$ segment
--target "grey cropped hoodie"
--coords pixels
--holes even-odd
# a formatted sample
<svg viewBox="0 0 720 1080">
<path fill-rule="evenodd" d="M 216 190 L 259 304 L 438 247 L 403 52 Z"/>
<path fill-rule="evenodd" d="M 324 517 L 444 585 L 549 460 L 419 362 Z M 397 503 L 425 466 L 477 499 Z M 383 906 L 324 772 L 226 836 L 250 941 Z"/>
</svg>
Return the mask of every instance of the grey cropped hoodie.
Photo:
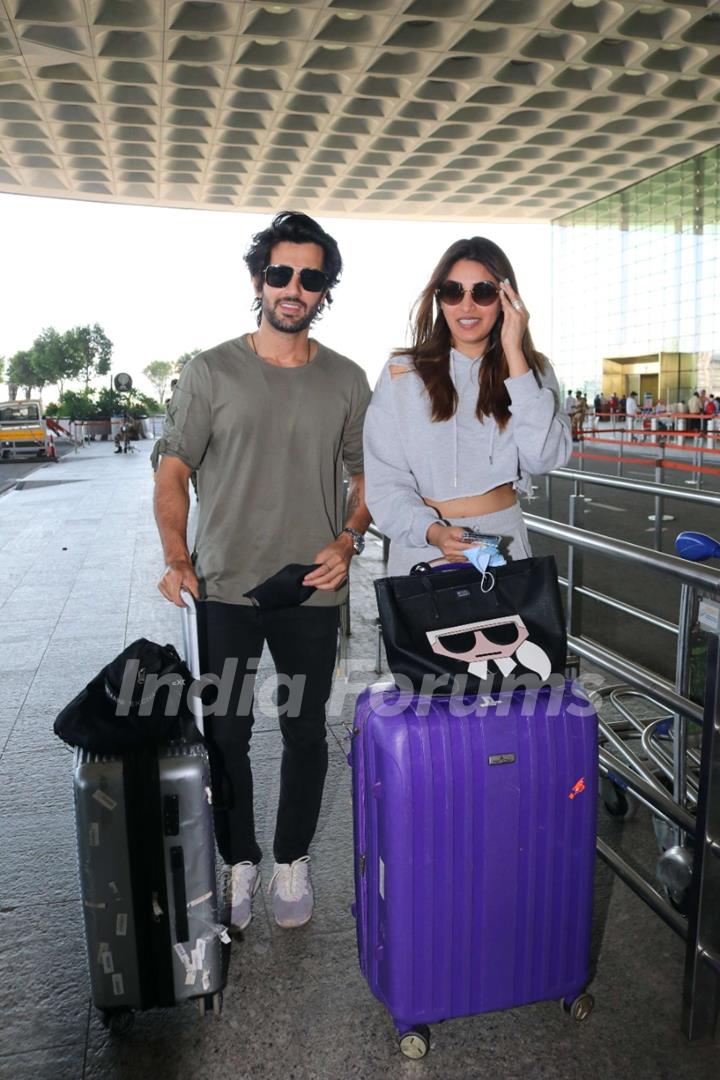
<svg viewBox="0 0 720 1080">
<path fill-rule="evenodd" d="M 385 366 L 379 378 L 364 423 L 365 497 L 376 526 L 390 539 L 410 548 L 427 546 L 426 531 L 439 515 L 423 502 L 423 497 L 441 501 L 482 494 L 508 481 L 523 494 L 531 491 L 531 477 L 565 465 L 573 452 L 569 420 L 559 406 L 559 384 L 548 361 L 543 374 L 530 372 L 504 380 L 510 399 L 510 418 L 502 431 L 491 415 L 479 421 L 475 415 L 481 357 L 472 360 L 451 348 L 450 373 L 458 395 L 458 406 L 451 420 L 432 422 L 429 396 L 409 357 L 392 358 Z"/>
</svg>

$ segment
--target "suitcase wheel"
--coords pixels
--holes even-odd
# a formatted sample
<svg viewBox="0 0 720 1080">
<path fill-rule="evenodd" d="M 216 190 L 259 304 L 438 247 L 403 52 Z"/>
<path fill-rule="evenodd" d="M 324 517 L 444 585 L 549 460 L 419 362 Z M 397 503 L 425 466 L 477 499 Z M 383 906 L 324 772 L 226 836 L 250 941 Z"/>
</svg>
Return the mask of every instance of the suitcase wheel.
<svg viewBox="0 0 720 1080">
<path fill-rule="evenodd" d="M 430 1047 L 430 1028 L 426 1025 L 417 1025 L 417 1027 L 402 1034 L 399 1041 L 399 1047 L 402 1053 L 407 1057 L 413 1059 L 420 1059 L 426 1056 Z"/>
<path fill-rule="evenodd" d="M 592 1013 L 594 1006 L 594 998 L 592 994 L 585 992 L 572 1000 L 562 999 L 562 1006 L 565 1012 L 574 1020 L 580 1022 L 585 1020 Z"/>
<path fill-rule="evenodd" d="M 211 1014 L 218 1018 L 221 1016 L 223 998 L 222 991 L 200 997 L 196 1000 L 199 1012 L 202 1017 Z"/>
<path fill-rule="evenodd" d="M 133 1010 L 119 1008 L 118 1009 L 104 1010 L 102 1014 L 102 1020 L 103 1024 L 110 1032 L 114 1036 L 121 1037 L 129 1033 L 134 1023 L 135 1016 Z"/>
</svg>

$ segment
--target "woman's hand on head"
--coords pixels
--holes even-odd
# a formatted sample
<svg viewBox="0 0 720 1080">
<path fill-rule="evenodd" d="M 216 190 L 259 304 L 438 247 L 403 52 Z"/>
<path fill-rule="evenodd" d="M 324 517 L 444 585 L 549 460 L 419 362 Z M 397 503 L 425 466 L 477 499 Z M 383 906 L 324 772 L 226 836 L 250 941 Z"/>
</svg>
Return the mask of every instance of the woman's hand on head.
<svg viewBox="0 0 720 1080">
<path fill-rule="evenodd" d="M 511 376 L 523 374 L 529 369 L 522 351 L 522 342 L 528 327 L 529 319 L 529 313 L 518 293 L 507 279 L 499 284 L 499 293 L 501 306 L 503 314 L 503 324 L 501 330 L 501 341 L 504 353 L 508 361 Z"/>
</svg>

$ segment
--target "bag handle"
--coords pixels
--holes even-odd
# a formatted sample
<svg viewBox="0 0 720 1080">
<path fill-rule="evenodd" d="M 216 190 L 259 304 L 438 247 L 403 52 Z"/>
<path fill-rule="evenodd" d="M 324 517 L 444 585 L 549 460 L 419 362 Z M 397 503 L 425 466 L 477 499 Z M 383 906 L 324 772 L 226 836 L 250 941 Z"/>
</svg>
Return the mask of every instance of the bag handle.
<svg viewBox="0 0 720 1080">
<path fill-rule="evenodd" d="M 185 606 L 181 609 L 183 644 L 183 649 L 187 665 L 194 679 L 198 679 L 200 675 L 199 644 L 197 628 L 197 610 L 194 598 L 188 590 L 183 589 L 179 595 Z M 204 736 L 204 719 L 202 709 L 202 702 L 199 694 L 194 694 L 190 702 L 196 726 L 201 736 Z"/>
<path fill-rule="evenodd" d="M 410 575 L 421 579 L 426 590 L 433 598 L 433 603 L 436 617 L 439 621 L 440 615 L 433 580 L 441 585 L 440 575 L 441 571 L 451 571 L 473 569 L 480 575 L 481 583 L 480 587 L 483 593 L 488 593 L 492 591 L 496 583 L 495 576 L 491 569 L 481 571 L 468 561 L 461 563 L 441 563 L 439 559 L 426 563 L 419 563 L 411 568 Z"/>
<path fill-rule="evenodd" d="M 414 565 L 410 571 L 410 576 L 420 576 L 429 573 L 434 573 L 451 570 L 467 569 L 473 567 L 469 561 L 459 562 L 448 562 L 441 558 L 425 562 L 420 562 Z"/>
</svg>

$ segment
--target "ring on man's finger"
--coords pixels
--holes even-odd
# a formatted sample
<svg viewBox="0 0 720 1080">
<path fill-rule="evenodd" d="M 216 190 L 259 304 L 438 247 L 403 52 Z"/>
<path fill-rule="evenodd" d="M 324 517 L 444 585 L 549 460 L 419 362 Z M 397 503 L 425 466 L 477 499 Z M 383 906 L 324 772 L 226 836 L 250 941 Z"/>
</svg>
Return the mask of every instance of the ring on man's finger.
<svg viewBox="0 0 720 1080">
<path fill-rule="evenodd" d="M 511 301 L 513 307 L 518 311 L 523 310 L 524 306 L 520 300 L 516 298 Z"/>
</svg>

